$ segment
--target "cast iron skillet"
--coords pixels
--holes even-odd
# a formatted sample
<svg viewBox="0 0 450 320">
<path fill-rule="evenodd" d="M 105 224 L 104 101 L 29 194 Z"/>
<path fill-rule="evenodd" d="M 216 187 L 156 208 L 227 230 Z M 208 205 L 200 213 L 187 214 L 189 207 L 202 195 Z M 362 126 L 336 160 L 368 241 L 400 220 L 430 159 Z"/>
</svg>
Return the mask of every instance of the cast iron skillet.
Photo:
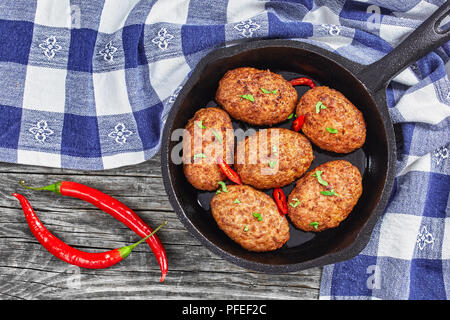
<svg viewBox="0 0 450 320">
<path fill-rule="evenodd" d="M 393 127 L 386 102 L 385 89 L 391 79 L 410 64 L 450 39 L 450 33 L 440 29 L 439 25 L 450 10 L 448 1 L 396 48 L 380 60 L 368 66 L 361 65 L 318 47 L 302 42 L 286 40 L 266 40 L 249 42 L 213 51 L 201 60 L 180 92 L 166 121 L 162 139 L 162 170 L 164 183 L 170 202 L 182 223 L 204 245 L 218 255 L 244 268 L 270 273 L 290 272 L 350 259 L 359 253 L 367 244 L 378 217 L 382 214 L 390 195 L 395 174 L 396 146 Z M 272 252 L 258 253 L 246 251 L 227 237 L 217 226 L 209 210 L 209 202 L 214 193 L 197 191 L 188 183 L 183 173 L 182 164 L 173 163 L 172 153 L 180 154 L 180 136 L 171 137 L 175 129 L 184 128 L 187 122 L 199 108 L 216 105 L 214 97 L 219 81 L 228 69 L 249 66 L 281 73 L 287 80 L 300 76 L 309 76 L 319 85 L 326 85 L 340 91 L 362 111 L 367 125 L 367 140 L 362 148 L 348 155 L 336 154 L 314 149 L 315 159 L 311 168 L 324 162 L 337 159 L 346 159 L 358 167 L 363 176 L 363 194 L 351 214 L 339 227 L 315 234 L 301 231 L 290 225 L 290 240 L 280 249 Z M 233 127 L 246 129 L 248 125 L 234 120 Z M 294 183 L 283 188 L 286 195 L 292 190 Z M 278 127 L 290 127 L 292 120 L 283 123 Z M 300 96 L 307 89 L 299 87 Z"/>
</svg>

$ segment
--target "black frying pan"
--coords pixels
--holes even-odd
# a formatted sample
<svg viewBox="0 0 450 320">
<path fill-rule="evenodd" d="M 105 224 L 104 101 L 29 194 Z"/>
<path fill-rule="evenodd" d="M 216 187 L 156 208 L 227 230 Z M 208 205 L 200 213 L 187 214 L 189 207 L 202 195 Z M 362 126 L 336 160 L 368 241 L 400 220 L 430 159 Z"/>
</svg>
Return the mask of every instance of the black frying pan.
<svg viewBox="0 0 450 320">
<path fill-rule="evenodd" d="M 385 92 L 388 82 L 403 69 L 450 39 L 450 32 L 439 29 L 439 23 L 449 14 L 450 6 L 448 2 L 440 8 L 395 49 L 377 62 L 367 66 L 361 65 L 318 47 L 297 41 L 283 40 L 266 40 L 249 42 L 213 51 L 201 60 L 180 92 L 166 121 L 162 139 L 162 170 L 165 187 L 172 205 L 180 220 L 191 233 L 212 251 L 222 257 L 242 267 L 269 273 L 290 272 L 350 259 L 359 253 L 367 244 L 375 224 L 385 207 L 389 198 L 395 174 L 396 144 L 393 126 L 388 111 Z M 362 111 L 367 125 L 367 137 L 365 145 L 360 149 L 348 155 L 334 154 L 314 148 L 315 159 L 310 168 L 330 160 L 345 159 L 357 166 L 363 175 L 363 194 L 350 215 L 339 227 L 316 234 L 299 230 L 290 225 L 290 240 L 280 249 L 272 252 L 258 253 L 246 251 L 226 236 L 217 226 L 209 210 L 209 202 L 214 193 L 198 191 L 189 184 L 184 176 L 181 164 L 175 164 L 171 159 L 172 151 L 178 150 L 179 140 L 171 138 L 175 129 L 184 128 L 187 122 L 199 108 L 216 105 L 214 97 L 219 81 L 228 69 L 247 66 L 279 72 L 288 80 L 301 76 L 311 77 L 317 85 L 326 85 L 340 91 Z M 248 125 L 234 120 L 233 127 L 247 129 Z M 283 188 L 286 195 L 292 190 L 294 183 Z M 286 121 L 278 127 L 290 127 L 291 121 Z M 298 87 L 300 97 L 307 89 Z M 271 195 L 272 190 L 266 192 Z"/>
</svg>

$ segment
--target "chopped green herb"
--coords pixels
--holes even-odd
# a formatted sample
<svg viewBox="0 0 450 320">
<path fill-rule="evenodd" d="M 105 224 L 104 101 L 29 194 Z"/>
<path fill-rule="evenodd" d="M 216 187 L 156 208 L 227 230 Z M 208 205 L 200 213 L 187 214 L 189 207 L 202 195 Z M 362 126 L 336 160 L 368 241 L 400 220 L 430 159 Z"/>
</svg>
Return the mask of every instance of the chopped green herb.
<svg viewBox="0 0 450 320">
<path fill-rule="evenodd" d="M 309 225 L 313 227 L 317 230 L 319 225 L 319 223 L 317 222 L 311 222 Z"/>
<path fill-rule="evenodd" d="M 248 225 L 245 225 L 243 231 L 246 232 L 249 230 Z"/>
<path fill-rule="evenodd" d="M 226 182 L 220 181 L 218 183 L 221 187 L 222 190 L 220 191 L 227 192 L 228 192 L 228 190 L 225 183 Z"/>
<path fill-rule="evenodd" d="M 277 161 L 269 161 L 268 163 L 270 168 L 272 168 L 276 165 Z"/>
<path fill-rule="evenodd" d="M 330 133 L 331 133 L 335 134 L 338 133 L 338 130 L 333 128 L 327 127 L 326 126 L 326 130 Z"/>
<path fill-rule="evenodd" d="M 322 109 L 326 109 L 327 107 L 320 101 L 318 101 L 315 107 L 316 113 L 316 114 L 320 113 L 321 108 Z"/>
<path fill-rule="evenodd" d="M 253 95 L 249 94 L 245 94 L 247 95 L 240 95 L 241 98 L 246 99 L 252 102 L 254 102 L 254 98 Z"/>
<path fill-rule="evenodd" d="M 221 135 L 214 130 L 212 128 L 212 132 L 213 134 L 217 139 L 220 143 L 222 143 L 222 139 Z"/>
<path fill-rule="evenodd" d="M 277 90 L 272 90 L 274 91 L 267 90 L 263 88 L 261 88 L 261 91 L 266 94 L 276 94 L 277 92 Z"/>
<path fill-rule="evenodd" d="M 258 221 L 262 221 L 262 217 L 260 213 L 254 212 L 253 215 L 256 219 L 257 218 Z"/>
<path fill-rule="evenodd" d="M 198 121 L 197 124 L 198 127 L 202 129 L 206 129 L 206 128 L 203 124 L 202 122 L 204 121 Z"/>
<path fill-rule="evenodd" d="M 291 113 L 288 117 L 287 119 L 292 119 L 294 117 L 294 113 Z"/>
<path fill-rule="evenodd" d="M 196 154 L 193 156 L 194 160 L 198 158 L 206 158 L 206 155 L 202 153 L 197 153 L 199 154 Z"/>
<path fill-rule="evenodd" d="M 333 188 L 331 191 L 320 191 L 321 194 L 327 196 L 336 196 L 338 195 Z"/>
<path fill-rule="evenodd" d="M 299 199 L 297 198 L 295 198 L 291 199 L 295 201 L 295 203 L 289 203 L 290 206 L 294 208 L 298 206 L 300 203 Z"/>
<path fill-rule="evenodd" d="M 315 172 L 312 176 L 317 178 L 318 181 L 321 185 L 328 186 L 328 182 L 324 180 L 323 181 L 322 175 L 323 171 L 315 171 Z"/>
<path fill-rule="evenodd" d="M 272 146 L 271 150 L 273 154 L 273 155 L 277 156 L 278 154 L 278 150 L 276 146 Z"/>
<path fill-rule="evenodd" d="M 233 203 L 236 204 L 237 204 L 241 203 L 239 199 L 236 198 Z"/>
</svg>

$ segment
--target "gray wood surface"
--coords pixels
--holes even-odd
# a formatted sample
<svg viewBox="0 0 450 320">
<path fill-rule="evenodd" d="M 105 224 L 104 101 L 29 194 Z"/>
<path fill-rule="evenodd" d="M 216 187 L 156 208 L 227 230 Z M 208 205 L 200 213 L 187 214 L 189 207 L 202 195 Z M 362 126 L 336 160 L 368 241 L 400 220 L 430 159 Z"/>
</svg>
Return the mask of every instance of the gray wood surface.
<svg viewBox="0 0 450 320">
<path fill-rule="evenodd" d="M 0 300 L 35 299 L 228 299 L 317 299 L 320 285 L 321 267 L 294 273 L 269 275 L 243 269 L 220 258 L 201 245 L 182 225 L 171 207 L 164 189 L 159 154 L 152 159 L 142 164 L 97 172 L 89 172 L 0 163 L 0 175 L 1 179 L 0 198 Z M 125 203 L 154 229 L 165 220 L 169 222 L 159 234 L 168 254 L 169 271 L 165 282 L 161 284 L 159 265 L 147 245 L 140 246 L 125 260 L 110 268 L 99 270 L 82 269 L 67 264 L 50 255 L 31 234 L 18 201 L 10 194 L 18 191 L 27 197 L 45 226 L 58 237 L 78 249 L 94 252 L 116 248 L 135 242 L 138 236 L 117 221 L 91 205 L 80 200 L 61 196 L 48 192 L 34 192 L 23 189 L 18 182 L 22 179 L 33 185 L 43 185 L 62 180 L 69 180 L 83 183 L 107 193 Z"/>
</svg>

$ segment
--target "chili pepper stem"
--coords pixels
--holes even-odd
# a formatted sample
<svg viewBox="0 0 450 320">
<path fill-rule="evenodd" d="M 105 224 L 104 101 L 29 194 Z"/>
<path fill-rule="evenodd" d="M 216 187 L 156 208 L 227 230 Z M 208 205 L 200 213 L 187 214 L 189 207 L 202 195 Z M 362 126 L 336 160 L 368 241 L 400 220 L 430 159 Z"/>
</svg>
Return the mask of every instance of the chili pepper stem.
<svg viewBox="0 0 450 320">
<path fill-rule="evenodd" d="M 137 242 L 131 245 L 125 246 L 118 249 L 117 249 L 119 252 L 121 257 L 124 259 L 131 253 L 134 248 L 140 244 L 145 241 L 150 237 L 155 234 L 158 230 L 165 226 L 165 225 L 169 222 L 165 221 L 152 232 L 148 235 Z"/>
<path fill-rule="evenodd" d="M 59 182 L 45 186 L 41 187 L 32 187 L 25 185 L 25 184 L 24 180 L 20 180 L 19 184 L 20 183 L 24 188 L 31 190 L 35 190 L 39 191 L 44 190 L 51 191 L 57 194 L 61 194 L 60 190 L 61 184 L 61 182 Z"/>
</svg>

